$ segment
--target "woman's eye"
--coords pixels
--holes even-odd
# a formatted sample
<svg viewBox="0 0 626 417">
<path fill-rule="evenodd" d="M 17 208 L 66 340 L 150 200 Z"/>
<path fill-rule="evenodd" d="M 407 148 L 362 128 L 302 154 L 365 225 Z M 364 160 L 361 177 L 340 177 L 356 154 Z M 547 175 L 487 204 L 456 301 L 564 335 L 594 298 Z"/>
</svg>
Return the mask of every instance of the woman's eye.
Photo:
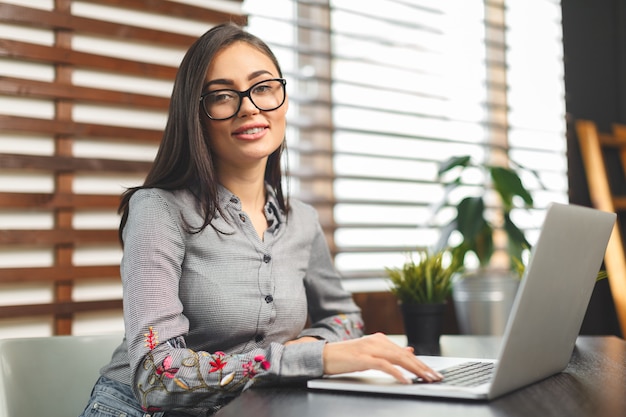
<svg viewBox="0 0 626 417">
<path fill-rule="evenodd" d="M 231 92 L 225 91 L 217 91 L 210 94 L 209 95 L 210 102 L 215 104 L 226 103 L 230 101 L 235 99 L 236 95 Z"/>
<path fill-rule="evenodd" d="M 270 92 L 272 89 L 271 85 L 267 84 L 262 84 L 255 87 L 254 88 L 252 92 L 254 94 L 262 94 Z"/>
</svg>

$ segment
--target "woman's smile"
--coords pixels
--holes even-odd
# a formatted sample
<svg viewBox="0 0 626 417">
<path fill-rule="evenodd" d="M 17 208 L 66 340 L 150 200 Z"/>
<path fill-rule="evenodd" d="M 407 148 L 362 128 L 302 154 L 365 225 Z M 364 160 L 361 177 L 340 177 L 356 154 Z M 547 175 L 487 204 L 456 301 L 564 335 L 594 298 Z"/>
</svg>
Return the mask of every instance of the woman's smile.
<svg viewBox="0 0 626 417">
<path fill-rule="evenodd" d="M 261 139 L 267 132 L 269 128 L 266 124 L 260 124 L 248 124 L 241 127 L 235 130 L 232 135 L 236 138 L 242 140 L 254 140 Z"/>
</svg>

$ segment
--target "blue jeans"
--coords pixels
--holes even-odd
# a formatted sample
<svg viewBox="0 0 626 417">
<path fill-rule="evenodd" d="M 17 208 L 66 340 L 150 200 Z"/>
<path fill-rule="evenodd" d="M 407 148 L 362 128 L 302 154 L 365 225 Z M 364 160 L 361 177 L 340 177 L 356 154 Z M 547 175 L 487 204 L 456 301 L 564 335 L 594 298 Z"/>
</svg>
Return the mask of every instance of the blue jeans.
<svg viewBox="0 0 626 417">
<path fill-rule="evenodd" d="M 100 377 L 94 387 L 88 405 L 79 417 L 165 417 L 172 414 L 161 412 L 149 413 L 143 410 L 135 398 L 130 387 L 130 386 L 110 379 L 105 377 Z"/>
</svg>

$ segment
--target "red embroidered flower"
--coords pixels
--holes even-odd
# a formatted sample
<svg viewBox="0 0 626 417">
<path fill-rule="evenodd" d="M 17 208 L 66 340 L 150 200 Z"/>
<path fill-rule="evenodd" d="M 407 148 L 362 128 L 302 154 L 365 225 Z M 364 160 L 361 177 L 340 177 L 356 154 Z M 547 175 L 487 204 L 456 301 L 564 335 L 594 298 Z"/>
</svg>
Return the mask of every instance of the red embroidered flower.
<svg viewBox="0 0 626 417">
<path fill-rule="evenodd" d="M 264 356 L 262 355 L 257 355 L 254 359 L 255 362 L 260 363 L 261 368 L 265 370 L 268 370 L 270 367 L 270 363 L 267 361 L 266 361 Z"/>
<path fill-rule="evenodd" d="M 144 334 L 145 338 L 146 341 L 145 346 L 152 350 L 158 345 L 158 333 L 155 329 L 154 331 L 152 326 L 149 327 L 149 332 Z"/>
<path fill-rule="evenodd" d="M 162 411 L 162 408 L 151 406 L 146 407 L 142 406 L 142 408 L 144 411 L 151 412 L 158 412 Z"/>
<path fill-rule="evenodd" d="M 350 330 L 344 321 L 339 317 L 335 317 L 333 320 L 340 326 L 343 328 L 344 332 L 348 335 L 350 335 Z"/>
<path fill-rule="evenodd" d="M 157 375 L 162 375 L 163 373 L 166 377 L 170 378 L 174 378 L 176 373 L 178 372 L 178 368 L 171 368 L 172 363 L 173 361 L 171 356 L 167 356 L 163 362 L 163 364 L 158 367 L 157 367 L 156 371 Z"/>
<path fill-rule="evenodd" d="M 213 361 L 208 362 L 211 366 L 210 373 L 216 372 L 224 368 L 224 367 L 227 363 L 228 362 L 223 360 L 223 359 L 225 355 L 223 352 L 215 352 L 213 356 Z"/>
<path fill-rule="evenodd" d="M 253 378 L 257 375 L 257 371 L 253 362 L 251 361 L 247 363 L 242 365 L 242 366 L 244 370 L 243 376 L 246 377 Z"/>
</svg>

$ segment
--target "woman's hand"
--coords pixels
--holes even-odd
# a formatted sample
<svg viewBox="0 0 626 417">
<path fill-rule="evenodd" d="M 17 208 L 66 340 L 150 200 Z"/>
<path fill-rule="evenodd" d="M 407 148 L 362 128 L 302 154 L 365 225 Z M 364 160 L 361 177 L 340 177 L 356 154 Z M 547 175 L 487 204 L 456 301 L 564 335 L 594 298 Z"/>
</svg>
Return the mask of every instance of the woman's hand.
<svg viewBox="0 0 626 417">
<path fill-rule="evenodd" d="M 415 356 L 411 347 L 404 348 L 399 346 L 380 332 L 357 339 L 326 344 L 323 351 L 324 373 L 328 375 L 372 369 L 380 370 L 389 374 L 402 383 L 411 383 L 395 365 L 399 366 L 429 382 L 442 380 L 442 375 L 428 367 Z"/>
</svg>

